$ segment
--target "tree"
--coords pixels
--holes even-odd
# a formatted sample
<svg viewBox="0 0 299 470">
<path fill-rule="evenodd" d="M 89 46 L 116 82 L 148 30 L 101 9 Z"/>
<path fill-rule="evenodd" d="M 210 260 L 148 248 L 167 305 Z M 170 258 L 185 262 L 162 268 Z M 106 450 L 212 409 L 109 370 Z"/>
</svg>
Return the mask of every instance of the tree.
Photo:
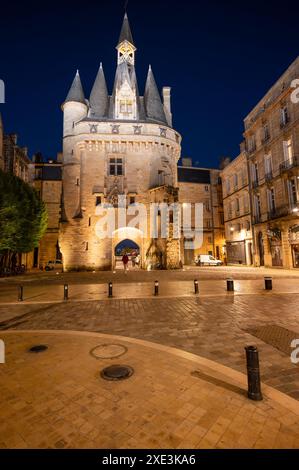
<svg viewBox="0 0 299 470">
<path fill-rule="evenodd" d="M 18 255 L 32 251 L 39 243 L 47 228 L 47 213 L 45 205 L 40 199 L 34 188 L 11 173 L 5 173 L 0 170 L 0 267 L 7 266 L 11 267 Z"/>
</svg>

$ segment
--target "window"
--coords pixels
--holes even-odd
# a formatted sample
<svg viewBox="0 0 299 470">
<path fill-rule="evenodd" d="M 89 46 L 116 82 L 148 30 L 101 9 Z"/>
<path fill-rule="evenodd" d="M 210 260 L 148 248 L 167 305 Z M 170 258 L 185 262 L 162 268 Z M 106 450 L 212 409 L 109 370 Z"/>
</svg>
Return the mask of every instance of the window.
<svg viewBox="0 0 299 470">
<path fill-rule="evenodd" d="M 78 176 L 76 179 L 76 185 L 79 186 L 80 181 Z"/>
<path fill-rule="evenodd" d="M 97 196 L 96 199 L 96 205 L 95 203 L 96 206 L 101 204 L 101 196 Z"/>
<path fill-rule="evenodd" d="M 228 195 L 230 192 L 230 181 L 228 178 L 226 181 L 226 191 Z"/>
<path fill-rule="evenodd" d="M 208 243 L 212 243 L 212 237 L 208 237 Z"/>
<path fill-rule="evenodd" d="M 131 114 L 132 112 L 132 101 L 130 100 L 120 100 L 120 113 L 125 114 Z"/>
<path fill-rule="evenodd" d="M 110 176 L 122 176 L 123 174 L 123 163 L 121 158 L 110 158 L 109 165 L 109 172 Z"/>
<path fill-rule="evenodd" d="M 256 148 L 255 137 L 254 135 L 248 138 L 247 147 L 248 145 L 248 151 L 251 152 L 255 151 Z"/>
<path fill-rule="evenodd" d="M 273 186 L 271 189 L 269 189 L 267 194 L 268 198 L 268 206 L 269 212 L 274 212 L 275 210 L 275 194 Z"/>
<path fill-rule="evenodd" d="M 263 140 L 265 141 L 269 140 L 270 137 L 269 126 L 267 122 L 265 125 L 264 123 L 263 130 L 263 135 L 264 133 Z"/>
<path fill-rule="evenodd" d="M 289 117 L 288 110 L 287 106 L 283 106 L 280 111 L 280 122 L 281 126 L 285 126 L 289 121 Z"/>
<path fill-rule="evenodd" d="M 209 186 L 207 184 L 205 187 L 205 191 L 208 192 L 209 190 Z"/>
<path fill-rule="evenodd" d="M 271 154 L 269 154 L 264 156 L 265 175 L 266 177 L 271 175 L 272 173 L 272 161 Z"/>
<path fill-rule="evenodd" d="M 253 183 L 258 183 L 259 178 L 258 165 L 257 163 L 253 163 L 251 168 L 252 170 L 252 179 Z"/>
<path fill-rule="evenodd" d="M 255 214 L 258 219 L 261 217 L 261 208 L 260 195 L 256 195 L 254 199 L 255 205 Z"/>
<path fill-rule="evenodd" d="M 133 196 L 131 196 L 129 201 L 131 201 L 128 203 L 132 204 L 135 204 L 135 197 Z"/>
<path fill-rule="evenodd" d="M 86 242 L 85 245 L 85 250 L 88 251 L 88 242 Z"/>
<path fill-rule="evenodd" d="M 290 139 L 286 140 L 288 141 L 283 141 L 283 145 L 284 161 L 290 163 L 294 162 L 293 161 L 293 157 L 292 140 Z"/>
<path fill-rule="evenodd" d="M 293 178 L 288 181 L 288 185 L 289 197 L 290 203 L 292 206 L 297 204 L 298 200 L 296 183 L 296 179 L 294 178 Z"/>
<path fill-rule="evenodd" d="M 238 174 L 234 174 L 234 188 L 237 189 L 238 185 Z"/>
<path fill-rule="evenodd" d="M 235 203 L 236 213 L 238 214 L 240 210 L 240 207 L 239 198 L 236 198 Z"/>
<path fill-rule="evenodd" d="M 247 194 L 246 193 L 243 197 L 243 203 L 244 209 L 244 213 L 247 213 L 249 210 L 249 198 Z"/>
<path fill-rule="evenodd" d="M 206 226 L 207 228 L 211 228 L 211 219 L 207 219 L 206 222 Z"/>
<path fill-rule="evenodd" d="M 224 223 L 224 213 L 221 212 L 220 215 L 220 224 L 223 225 Z"/>
<path fill-rule="evenodd" d="M 205 207 L 206 211 L 210 212 L 210 202 L 211 201 L 207 200 L 205 202 Z"/>
<path fill-rule="evenodd" d="M 89 217 L 88 220 L 88 226 L 91 226 L 91 217 Z"/>
</svg>

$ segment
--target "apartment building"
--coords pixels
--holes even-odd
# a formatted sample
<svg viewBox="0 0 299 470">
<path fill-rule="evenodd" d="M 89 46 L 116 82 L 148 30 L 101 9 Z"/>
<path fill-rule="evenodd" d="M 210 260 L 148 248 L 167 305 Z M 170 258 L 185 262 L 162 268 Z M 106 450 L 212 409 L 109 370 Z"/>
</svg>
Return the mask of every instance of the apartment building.
<svg viewBox="0 0 299 470">
<path fill-rule="evenodd" d="M 58 242 L 59 236 L 59 226 L 61 211 L 62 179 L 62 159 L 59 153 L 56 160 L 49 159 L 45 163 L 40 155 L 38 154 L 33 157 L 33 165 L 32 184 L 45 204 L 47 209 L 48 217 L 48 224 L 46 232 L 40 241 L 39 246 L 34 249 L 32 261 L 32 266 L 44 268 L 48 261 L 57 259 L 61 259 L 61 255 Z"/>
<path fill-rule="evenodd" d="M 182 248 L 182 258 L 183 264 L 192 264 L 196 256 L 200 254 L 209 254 L 215 256 L 216 258 L 224 260 L 225 255 L 224 248 L 225 243 L 224 220 L 222 198 L 222 188 L 220 176 L 220 170 L 215 169 L 199 168 L 192 166 L 192 160 L 188 158 L 182 158 L 182 165 L 178 166 L 178 176 L 179 198 L 180 204 L 188 203 L 193 205 L 199 203 L 203 203 L 203 241 L 202 246 L 194 250 L 190 249 Z M 193 211 L 192 224 L 192 230 L 194 230 L 194 213 Z M 184 235 L 181 240 L 184 241 Z"/>
<path fill-rule="evenodd" d="M 299 58 L 297 58 L 248 115 L 244 121 L 245 129 L 244 136 L 246 143 L 246 151 L 249 168 L 249 178 L 252 206 L 252 218 L 256 249 L 255 256 L 255 265 L 291 268 L 299 268 L 299 104 L 297 99 L 296 84 L 295 80 L 299 78 Z"/>
<path fill-rule="evenodd" d="M 223 198 L 224 218 L 226 245 L 225 244 L 226 254 L 226 260 L 228 264 L 232 264 L 253 265 L 253 241 L 250 204 L 250 193 L 246 152 L 243 150 L 238 157 L 231 162 L 227 162 L 221 173 L 223 192 Z"/>
</svg>

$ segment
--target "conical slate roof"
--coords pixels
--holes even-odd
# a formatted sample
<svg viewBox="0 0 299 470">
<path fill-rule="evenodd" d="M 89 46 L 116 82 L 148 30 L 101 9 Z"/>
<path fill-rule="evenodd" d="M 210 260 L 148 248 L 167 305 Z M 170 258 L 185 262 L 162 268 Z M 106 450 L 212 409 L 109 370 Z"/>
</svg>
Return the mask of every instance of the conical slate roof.
<svg viewBox="0 0 299 470">
<path fill-rule="evenodd" d="M 167 122 L 163 106 L 161 99 L 155 80 L 151 67 L 149 66 L 144 95 L 144 104 L 147 117 L 152 120 L 156 120 L 165 123 L 167 126 Z"/>
<path fill-rule="evenodd" d="M 125 40 L 129 42 L 134 46 L 134 43 L 130 27 L 128 18 L 127 13 L 125 13 L 119 39 L 118 44 L 118 45 L 125 41 Z"/>
<path fill-rule="evenodd" d="M 80 102 L 85 104 L 85 100 L 84 93 L 79 74 L 79 71 L 77 70 L 76 74 L 65 101 L 66 102 L 74 101 L 76 102 Z"/>
<path fill-rule="evenodd" d="M 106 116 L 108 108 L 108 92 L 105 78 L 103 68 L 101 62 L 99 70 L 92 89 L 89 102 L 90 106 L 90 114 L 100 118 Z"/>
</svg>

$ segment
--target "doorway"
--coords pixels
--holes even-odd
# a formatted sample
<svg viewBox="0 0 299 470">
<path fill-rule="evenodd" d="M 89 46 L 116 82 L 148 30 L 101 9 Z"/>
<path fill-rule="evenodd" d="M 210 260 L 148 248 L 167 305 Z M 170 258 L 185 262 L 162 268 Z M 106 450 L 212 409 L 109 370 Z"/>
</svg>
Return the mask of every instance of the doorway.
<svg viewBox="0 0 299 470">
<path fill-rule="evenodd" d="M 141 263 L 140 254 L 140 248 L 138 244 L 132 240 L 128 239 L 124 239 L 118 243 L 115 247 L 114 252 L 114 258 L 115 262 L 114 267 L 116 269 L 123 269 L 122 256 L 127 255 L 129 259 L 129 265 L 128 263 L 129 268 L 133 268 L 136 269 L 140 268 Z"/>
<path fill-rule="evenodd" d="M 260 266 L 264 266 L 264 251 L 263 236 L 262 232 L 259 232 L 258 235 L 258 247 L 260 262 Z"/>
</svg>

